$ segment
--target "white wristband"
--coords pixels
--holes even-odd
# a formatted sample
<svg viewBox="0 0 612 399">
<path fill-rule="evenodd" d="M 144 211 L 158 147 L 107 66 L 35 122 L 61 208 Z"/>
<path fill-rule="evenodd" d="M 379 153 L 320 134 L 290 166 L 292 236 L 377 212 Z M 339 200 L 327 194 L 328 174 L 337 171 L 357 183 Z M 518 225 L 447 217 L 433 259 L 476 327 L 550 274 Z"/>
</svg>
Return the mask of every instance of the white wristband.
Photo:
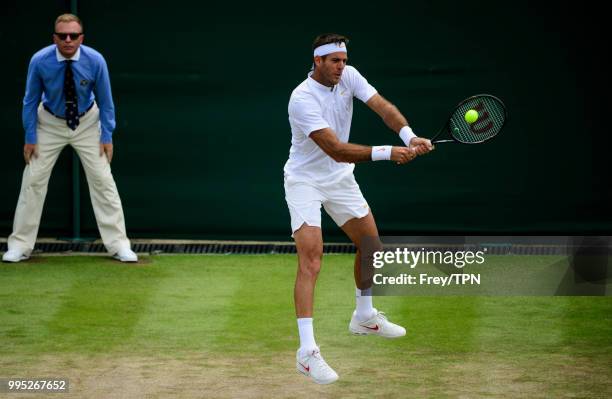
<svg viewBox="0 0 612 399">
<path fill-rule="evenodd" d="M 384 145 L 386 146 L 373 146 L 372 149 L 371 155 L 372 161 L 389 160 L 391 159 L 392 146 L 388 145 Z"/>
<path fill-rule="evenodd" d="M 408 146 L 409 146 L 412 138 L 417 137 L 409 126 L 405 126 L 400 130 L 399 135 L 400 137 L 407 147 Z"/>
</svg>

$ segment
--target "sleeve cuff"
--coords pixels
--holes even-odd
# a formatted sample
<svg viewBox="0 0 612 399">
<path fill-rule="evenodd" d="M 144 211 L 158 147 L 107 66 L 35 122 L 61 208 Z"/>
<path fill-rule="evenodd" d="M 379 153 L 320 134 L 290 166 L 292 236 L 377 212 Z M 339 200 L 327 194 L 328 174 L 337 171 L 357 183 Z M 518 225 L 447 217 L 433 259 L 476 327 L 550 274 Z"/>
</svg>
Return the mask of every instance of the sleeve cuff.
<svg viewBox="0 0 612 399">
<path fill-rule="evenodd" d="M 327 128 L 331 127 L 327 124 L 323 124 L 319 125 L 312 126 L 307 130 L 310 130 L 306 136 L 309 137 L 313 132 Z"/>
<path fill-rule="evenodd" d="M 28 144 L 37 144 L 37 136 L 35 132 L 33 133 L 26 133 L 25 138 L 25 143 Z"/>
<path fill-rule="evenodd" d="M 112 133 L 102 132 L 100 140 L 101 143 L 106 144 L 111 144 L 112 142 Z"/>
<path fill-rule="evenodd" d="M 363 99 L 361 99 L 363 103 L 367 103 L 374 95 L 378 93 L 378 92 L 375 88 L 370 86 L 370 88 L 368 89 L 363 97 Z"/>
</svg>

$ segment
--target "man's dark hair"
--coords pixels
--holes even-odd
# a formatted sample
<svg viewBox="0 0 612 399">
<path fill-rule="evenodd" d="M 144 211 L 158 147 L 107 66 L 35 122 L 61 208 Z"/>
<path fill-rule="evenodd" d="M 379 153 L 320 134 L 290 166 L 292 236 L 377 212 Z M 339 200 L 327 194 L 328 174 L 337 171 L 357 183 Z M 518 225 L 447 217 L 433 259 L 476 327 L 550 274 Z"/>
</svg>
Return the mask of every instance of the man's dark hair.
<svg viewBox="0 0 612 399">
<path fill-rule="evenodd" d="M 349 41 L 348 37 L 339 34 L 331 33 L 327 33 L 319 35 L 315 38 L 312 47 L 313 52 L 319 46 L 331 43 L 337 43 L 342 42 L 346 45 Z"/>
</svg>

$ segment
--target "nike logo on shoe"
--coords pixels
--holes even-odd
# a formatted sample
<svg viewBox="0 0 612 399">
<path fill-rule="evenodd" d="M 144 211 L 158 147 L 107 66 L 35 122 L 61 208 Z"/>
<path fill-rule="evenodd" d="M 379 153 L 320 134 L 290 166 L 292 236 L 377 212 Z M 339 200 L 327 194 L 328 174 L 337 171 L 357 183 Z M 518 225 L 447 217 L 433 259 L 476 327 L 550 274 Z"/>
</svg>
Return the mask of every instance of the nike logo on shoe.
<svg viewBox="0 0 612 399">
<path fill-rule="evenodd" d="M 376 314 L 371 319 L 359 321 L 357 317 L 356 312 L 354 312 L 349 325 L 349 330 L 352 334 L 359 335 L 378 335 L 387 338 L 396 338 L 406 336 L 406 329 L 389 321 L 383 312 L 376 311 Z"/>
<path fill-rule="evenodd" d="M 309 372 L 310 371 L 310 367 L 309 366 L 307 367 L 305 366 L 301 363 L 299 363 L 300 365 L 301 366 L 307 371 Z"/>
</svg>

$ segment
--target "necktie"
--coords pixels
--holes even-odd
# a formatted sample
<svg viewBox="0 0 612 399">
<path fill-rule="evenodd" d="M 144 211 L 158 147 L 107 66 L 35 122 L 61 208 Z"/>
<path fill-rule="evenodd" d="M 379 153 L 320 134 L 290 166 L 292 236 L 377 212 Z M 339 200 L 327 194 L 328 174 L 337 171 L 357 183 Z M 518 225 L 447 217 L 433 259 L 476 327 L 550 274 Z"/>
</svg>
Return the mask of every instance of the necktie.
<svg viewBox="0 0 612 399">
<path fill-rule="evenodd" d="M 66 63 L 64 87 L 65 107 L 65 116 L 67 125 L 71 130 L 75 130 L 79 124 L 78 105 L 77 96 L 73 73 L 71 65 L 72 60 L 67 60 Z"/>
</svg>

